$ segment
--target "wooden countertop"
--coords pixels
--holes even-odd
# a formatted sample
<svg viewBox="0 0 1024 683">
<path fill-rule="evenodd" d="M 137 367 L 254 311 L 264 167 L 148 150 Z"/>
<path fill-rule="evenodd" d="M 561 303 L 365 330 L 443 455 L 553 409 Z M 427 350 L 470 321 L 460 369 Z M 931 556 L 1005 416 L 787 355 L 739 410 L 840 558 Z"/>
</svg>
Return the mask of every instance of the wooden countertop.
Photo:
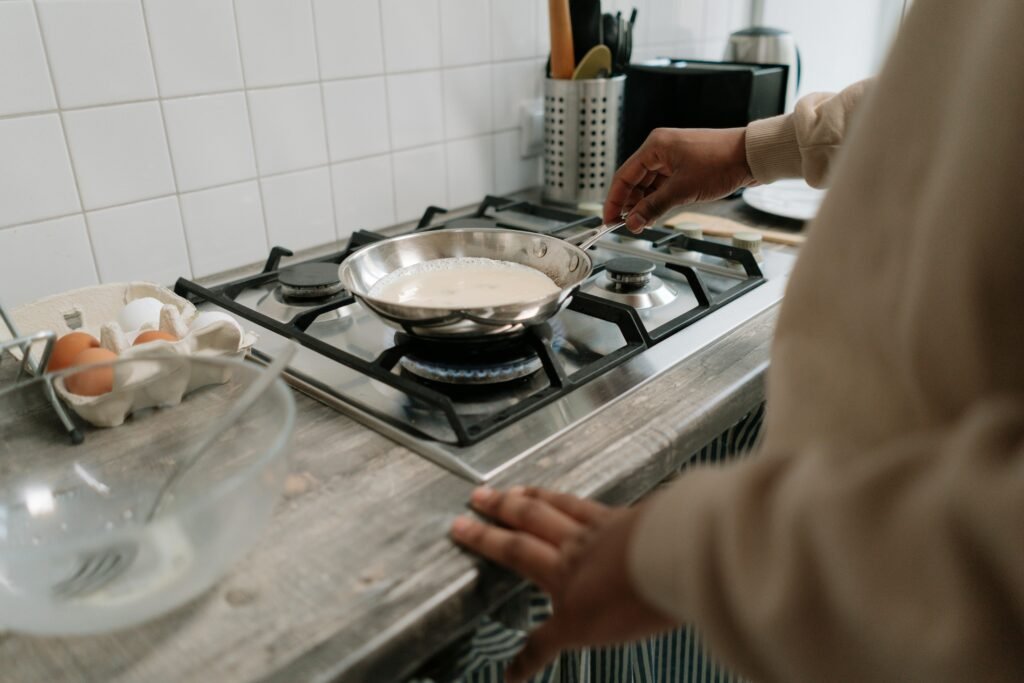
<svg viewBox="0 0 1024 683">
<path fill-rule="evenodd" d="M 296 393 L 299 414 L 292 446 L 292 470 L 287 491 L 261 541 L 216 587 L 192 603 L 147 625 L 108 635 L 72 638 L 42 638 L 0 633 L 0 678 L 4 681 L 79 681 L 111 683 L 207 680 L 220 682 L 389 681 L 407 677 L 424 661 L 460 635 L 521 585 L 515 578 L 460 551 L 446 538 L 449 522 L 465 508 L 472 485 L 329 408 Z M 610 503 L 629 503 L 651 490 L 690 455 L 760 401 L 778 307 L 771 308 L 652 381 L 609 410 L 594 417 L 503 474 L 494 484 L 530 483 L 595 497 Z M 733 200 L 697 207 L 708 212 L 777 227 L 777 222 L 751 220 Z"/>
</svg>

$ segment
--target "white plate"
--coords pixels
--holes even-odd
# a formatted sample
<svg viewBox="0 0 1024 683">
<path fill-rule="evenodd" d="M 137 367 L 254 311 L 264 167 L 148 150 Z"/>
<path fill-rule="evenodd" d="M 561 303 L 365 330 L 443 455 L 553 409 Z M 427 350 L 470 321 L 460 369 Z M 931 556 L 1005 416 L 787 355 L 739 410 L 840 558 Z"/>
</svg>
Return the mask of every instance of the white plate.
<svg viewBox="0 0 1024 683">
<path fill-rule="evenodd" d="M 812 188 L 804 180 L 782 180 L 771 184 L 746 189 L 742 196 L 747 204 L 759 210 L 783 217 L 806 221 L 814 218 L 825 194 L 824 190 Z"/>
</svg>

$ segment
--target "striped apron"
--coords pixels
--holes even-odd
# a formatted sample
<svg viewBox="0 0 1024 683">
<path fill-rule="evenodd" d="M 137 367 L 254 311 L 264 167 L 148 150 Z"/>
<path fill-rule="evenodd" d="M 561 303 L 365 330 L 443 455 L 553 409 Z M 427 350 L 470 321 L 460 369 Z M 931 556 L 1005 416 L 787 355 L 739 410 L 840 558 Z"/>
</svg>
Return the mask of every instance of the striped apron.
<svg viewBox="0 0 1024 683">
<path fill-rule="evenodd" d="M 532 683 L 736 683 L 741 680 L 707 655 L 697 632 L 688 627 L 646 640 L 625 645 L 563 653 L 558 660 L 532 679 Z M 432 669 L 430 677 L 415 678 L 409 683 L 503 683 L 505 666 L 525 643 L 527 632 L 547 619 L 551 613 L 551 602 L 539 589 L 531 588 L 521 598 L 510 601 L 520 612 L 519 618 L 500 615 L 485 617 L 472 635 L 458 645 L 449 660 L 454 663 L 441 672 Z M 690 467 L 723 463 L 747 454 L 758 437 L 764 416 L 763 404 L 690 457 L 670 479 Z"/>
</svg>

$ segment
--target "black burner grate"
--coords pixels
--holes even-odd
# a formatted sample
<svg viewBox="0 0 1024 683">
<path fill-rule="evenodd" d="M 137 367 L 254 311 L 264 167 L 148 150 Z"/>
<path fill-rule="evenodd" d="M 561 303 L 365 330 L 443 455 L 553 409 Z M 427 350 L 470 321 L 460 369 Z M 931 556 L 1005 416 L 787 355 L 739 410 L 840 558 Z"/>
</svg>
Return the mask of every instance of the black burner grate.
<svg viewBox="0 0 1024 683">
<path fill-rule="evenodd" d="M 696 239 L 665 230 L 649 229 L 638 237 L 660 247 L 669 245 L 739 262 L 743 267 L 747 278 L 712 298 L 697 272 L 687 266 L 665 264 L 686 278 L 699 305 L 655 330 L 647 330 L 635 308 L 578 291 L 571 298 L 568 310 L 616 325 L 625 341 L 621 347 L 587 364 L 570 375 L 562 365 L 553 346 L 549 326 L 530 327 L 521 339 L 538 355 L 548 385 L 520 401 L 489 416 L 468 418 L 458 414 L 452 398 L 439 389 L 394 371 L 404 356 L 415 357 L 418 342 L 396 334 L 396 343 L 372 360 L 363 359 L 306 333 L 309 326 L 322 314 L 357 303 L 346 291 L 300 313 L 286 323 L 278 321 L 235 301 L 246 290 L 280 282 L 282 258 L 293 254 L 283 247 L 274 247 L 261 273 L 209 289 L 182 277 L 176 283 L 175 292 L 197 304 L 208 302 L 284 337 L 291 338 L 307 348 L 397 390 L 443 413 L 459 446 L 467 446 L 480 441 L 622 363 L 765 282 L 750 251 Z M 502 222 L 501 215 L 516 213 L 558 223 L 557 234 L 594 226 L 601 220 L 516 200 L 487 196 L 473 216 L 494 219 L 497 226 L 524 229 Z M 411 426 L 339 392 L 313 378 L 289 370 L 294 377 L 391 425 L 426 438 L 431 438 Z M 305 263 L 338 265 L 357 248 L 385 238 L 371 231 L 354 232 L 346 249 Z M 445 222 L 435 223 L 433 219 L 446 213 L 443 208 L 428 207 L 416 230 L 444 228 Z M 601 273 L 603 266 L 597 265 L 593 273 Z M 263 360 L 270 360 L 257 351 L 253 352 Z"/>
</svg>

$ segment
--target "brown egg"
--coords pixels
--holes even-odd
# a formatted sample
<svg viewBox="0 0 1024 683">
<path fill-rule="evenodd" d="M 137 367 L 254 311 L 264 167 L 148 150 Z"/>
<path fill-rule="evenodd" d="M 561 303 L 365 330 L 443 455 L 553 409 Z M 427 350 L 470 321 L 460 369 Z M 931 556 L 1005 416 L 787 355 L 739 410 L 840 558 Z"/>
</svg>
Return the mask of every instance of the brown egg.
<svg viewBox="0 0 1024 683">
<path fill-rule="evenodd" d="M 64 379 L 66 388 L 72 393 L 83 396 L 96 396 L 110 392 L 113 387 L 114 371 L 113 367 L 101 367 L 83 370 L 79 372 L 67 375 Z M 101 348 L 85 349 L 74 359 L 72 366 L 87 365 L 117 360 L 117 353 Z"/>
<path fill-rule="evenodd" d="M 91 348 L 98 348 L 100 344 L 96 338 L 84 332 L 74 331 L 59 338 L 54 345 L 47 366 L 47 371 L 52 372 L 61 370 L 72 365 L 75 359 L 83 350 Z"/>
<path fill-rule="evenodd" d="M 179 341 L 175 335 L 169 333 L 155 330 L 151 330 L 140 333 L 134 340 L 133 345 L 134 346 L 158 340 L 173 342 Z"/>
</svg>

